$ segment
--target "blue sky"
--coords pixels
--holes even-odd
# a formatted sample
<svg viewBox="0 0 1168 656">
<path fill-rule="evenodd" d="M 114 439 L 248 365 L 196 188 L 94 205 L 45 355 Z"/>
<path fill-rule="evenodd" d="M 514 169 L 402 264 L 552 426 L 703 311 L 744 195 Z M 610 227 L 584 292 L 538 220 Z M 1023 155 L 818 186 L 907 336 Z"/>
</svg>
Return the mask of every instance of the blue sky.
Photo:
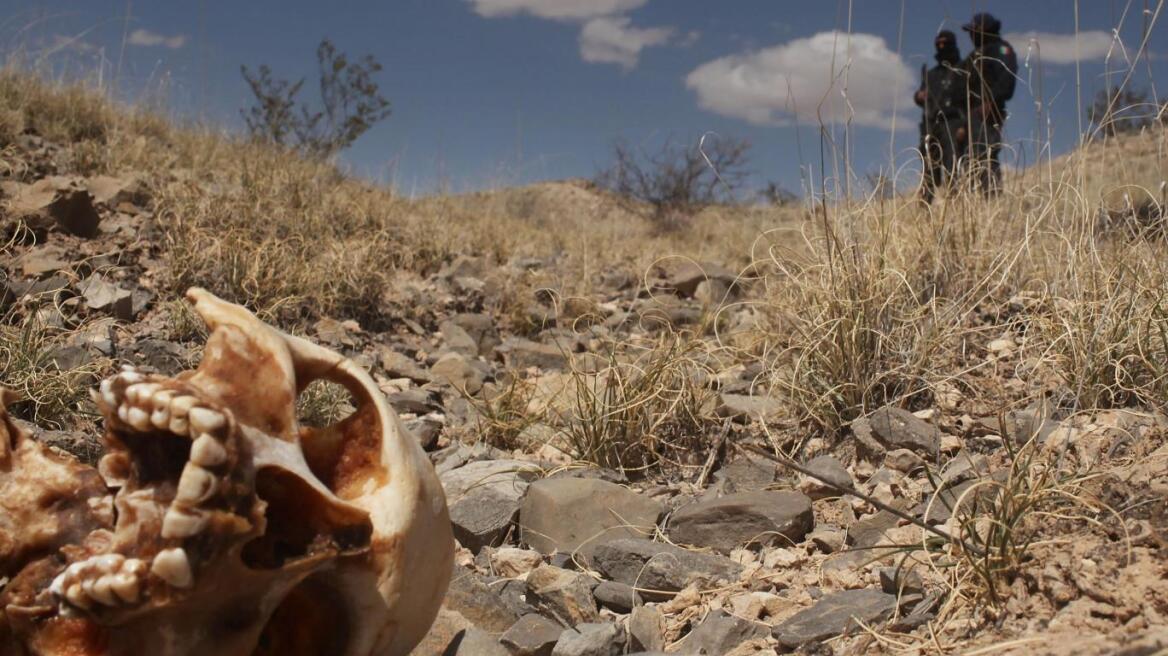
<svg viewBox="0 0 1168 656">
<path fill-rule="evenodd" d="M 1168 11 L 1161 13 L 1149 40 L 1150 61 L 1133 61 L 1143 34 L 1145 0 L 1078 0 L 1080 39 L 1075 47 L 1075 0 L 858 1 L 713 0 L 405 0 L 320 3 L 305 0 L 226 2 L 191 0 L 180 2 L 1 0 L 0 46 L 39 59 L 61 72 L 95 74 L 124 98 L 159 100 L 175 115 L 239 131 L 239 110 L 250 98 L 238 67 L 268 63 L 278 76 L 310 78 L 305 91 L 312 91 L 315 45 L 325 36 L 350 55 L 372 54 L 385 66 L 379 80 L 394 112 L 340 158 L 354 173 L 395 184 L 402 192 L 459 191 L 570 177 L 589 177 L 608 161 L 616 137 L 651 150 L 668 138 L 691 144 L 708 132 L 751 140 L 755 185 L 772 179 L 798 192 L 812 170 L 816 187 L 820 168 L 820 132 L 815 120 L 817 103 L 840 149 L 846 132 L 852 166 L 859 176 L 893 164 L 910 169 L 918 116 L 910 100 L 922 62 L 931 62 L 932 36 L 943 26 L 958 30 L 974 11 L 993 11 L 1013 38 L 1024 66 L 1007 127 L 1008 137 L 1028 163 L 1047 136 L 1056 154 L 1077 143 L 1076 64 L 1084 103 L 1104 84 L 1108 65 L 1118 80 L 1134 62 L 1133 84 L 1168 95 Z M 833 56 L 839 83 L 829 90 Z M 1034 42 L 1043 52 L 1040 68 Z M 963 55 L 970 47 L 960 35 Z M 847 78 L 847 103 L 841 92 Z"/>
</svg>

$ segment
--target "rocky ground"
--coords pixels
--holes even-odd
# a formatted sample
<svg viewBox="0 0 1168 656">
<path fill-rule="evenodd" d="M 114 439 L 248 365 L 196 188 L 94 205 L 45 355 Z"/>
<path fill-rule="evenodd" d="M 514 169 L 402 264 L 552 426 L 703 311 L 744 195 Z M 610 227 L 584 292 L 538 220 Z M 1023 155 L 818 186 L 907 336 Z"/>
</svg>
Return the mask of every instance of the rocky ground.
<svg viewBox="0 0 1168 656">
<path fill-rule="evenodd" d="M 587 281 L 588 295 L 563 297 L 537 284 L 563 275 L 557 254 L 497 261 L 485 256 L 452 256 L 436 271 L 402 271 L 382 299 L 386 318 L 368 326 L 343 316 L 309 316 L 291 327 L 367 366 L 433 461 L 445 488 L 459 549 L 447 603 L 417 654 L 518 655 L 857 653 L 1155 653 L 1168 648 L 1168 416 L 1136 407 L 1077 413 L 1041 399 L 1010 408 L 967 397 L 962 385 L 939 386 L 924 407 L 888 405 L 867 413 L 834 438 L 787 439 L 800 431 L 775 397 L 762 359 L 745 348 L 722 348 L 757 327 L 758 313 L 748 301 L 763 293 L 761 281 L 712 263 L 667 259 L 639 275 L 605 268 Z M 14 146 L 27 166 L 2 182 L 0 307 L 8 332 L 4 381 L 33 397 L 18 408 L 40 439 L 92 463 L 100 451 L 99 432 L 83 392 L 102 373 L 123 362 L 171 375 L 198 361 L 201 335 L 168 283 L 161 257 L 168 245 L 155 217 L 156 174 L 57 175 L 61 145 L 24 133 Z M 982 339 L 976 357 L 1006 389 L 1046 384 L 1017 378 L 1024 365 L 1016 337 L 998 332 Z M 309 420 L 324 421 L 346 410 L 335 389 L 310 389 L 301 410 Z M 759 454 L 744 447 L 792 456 L 806 474 Z M 58 401 L 37 387 L 51 377 L 64 389 Z"/>
</svg>

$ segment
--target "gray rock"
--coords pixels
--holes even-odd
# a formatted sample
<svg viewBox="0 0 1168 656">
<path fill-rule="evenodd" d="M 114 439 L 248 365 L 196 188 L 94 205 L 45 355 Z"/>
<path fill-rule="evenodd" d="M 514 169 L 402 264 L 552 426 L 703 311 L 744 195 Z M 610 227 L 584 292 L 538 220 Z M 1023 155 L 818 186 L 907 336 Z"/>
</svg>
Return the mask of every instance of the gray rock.
<svg viewBox="0 0 1168 656">
<path fill-rule="evenodd" d="M 100 219 L 93 204 L 93 198 L 81 179 L 51 176 L 24 187 L 11 203 L 9 214 L 29 227 L 32 231 L 41 232 L 54 229 L 85 238 L 98 236 Z"/>
<path fill-rule="evenodd" d="M 839 460 L 830 455 L 821 455 L 807 462 L 804 466 L 816 476 L 812 477 L 805 474 L 798 488 L 813 499 L 818 499 L 842 495 L 836 489 L 829 485 L 824 484 L 824 481 L 846 489 L 851 489 L 853 485 L 852 477 Z"/>
<path fill-rule="evenodd" d="M 451 317 L 451 321 L 463 329 L 474 341 L 478 348 L 478 354 L 482 356 L 489 356 L 500 342 L 494 323 L 488 315 L 473 313 L 460 313 Z"/>
<path fill-rule="evenodd" d="M 448 320 L 443 322 L 438 326 L 443 336 L 443 342 L 446 349 L 450 351 L 458 353 L 464 356 L 472 358 L 478 356 L 478 345 L 476 341 L 468 332 L 455 322 Z"/>
<path fill-rule="evenodd" d="M 382 368 L 390 378 L 406 378 L 417 384 L 425 384 L 433 381 L 433 377 L 414 360 L 392 349 L 382 346 L 377 351 L 378 360 Z"/>
<path fill-rule="evenodd" d="M 699 263 L 685 259 L 677 259 L 667 262 L 665 268 L 665 278 L 666 286 L 681 296 L 690 297 L 694 296 L 700 284 L 707 281 L 718 281 L 728 289 L 735 284 L 737 277 L 734 273 L 715 263 L 705 262 Z"/>
<path fill-rule="evenodd" d="M 476 395 L 483 387 L 484 377 L 483 373 L 473 366 L 462 353 L 450 352 L 440 358 L 431 368 L 431 372 L 435 380 L 449 385 L 462 392 L 469 395 Z"/>
<path fill-rule="evenodd" d="M 142 181 L 138 175 L 131 174 L 123 177 L 116 177 L 101 175 L 90 178 L 85 181 L 86 188 L 91 194 L 94 203 L 112 208 L 116 208 L 123 203 L 127 203 L 138 206 L 144 205 L 149 199 Z"/>
<path fill-rule="evenodd" d="M 513 625 L 519 617 L 518 613 L 500 597 L 496 590 L 491 587 L 483 577 L 471 571 L 456 566 L 444 602 L 445 608 L 459 613 L 476 626 L 494 633 L 501 633 Z"/>
<path fill-rule="evenodd" d="M 853 430 L 859 440 L 863 441 L 870 436 L 886 450 L 906 448 L 919 454 L 935 458 L 939 452 L 941 433 L 937 427 L 915 416 L 906 410 L 892 406 L 886 406 L 877 410 L 869 417 L 856 420 L 853 424 Z"/>
<path fill-rule="evenodd" d="M 600 617 L 592 591 L 589 578 L 583 574 L 547 565 L 541 565 L 529 573 L 526 580 L 527 590 L 527 600 L 542 612 L 557 619 L 566 626 L 571 627 L 582 623 L 598 621 Z"/>
<path fill-rule="evenodd" d="M 484 547 L 493 547 L 501 545 L 519 513 L 519 503 L 517 498 L 492 487 L 471 489 L 449 505 L 450 518 L 454 535 L 460 544 L 476 554 Z"/>
<path fill-rule="evenodd" d="M 522 498 L 531 482 L 542 475 L 542 471 L 532 463 L 518 460 L 481 460 L 468 463 L 460 467 L 438 474 L 449 502 L 454 502 L 473 490 L 483 490 L 490 489 L 516 501 Z"/>
<path fill-rule="evenodd" d="M 564 630 L 559 624 L 538 614 L 529 614 L 523 616 L 504 632 L 499 641 L 515 656 L 551 656 L 553 648 Z"/>
<path fill-rule="evenodd" d="M 522 504 L 520 515 L 521 540 L 541 553 L 550 554 L 557 551 L 571 553 L 578 551 L 586 558 L 600 545 L 613 540 L 651 534 L 663 509 L 659 502 L 612 483 L 596 479 L 558 478 L 538 481 L 532 485 Z"/>
<path fill-rule="evenodd" d="M 94 273 L 78 284 L 78 290 L 84 298 L 88 308 L 107 313 L 120 321 L 132 321 L 133 314 L 132 292 L 121 288 L 114 284 L 106 281 L 100 273 Z"/>
<path fill-rule="evenodd" d="M 442 656 L 510 656 L 510 652 L 492 635 L 477 628 L 471 627 L 466 629 L 461 635 L 457 636 Z"/>
<path fill-rule="evenodd" d="M 616 626 L 610 623 L 586 623 L 563 632 L 552 650 L 552 656 L 618 656 L 623 650 L 624 640 Z"/>
<path fill-rule="evenodd" d="M 774 483 L 776 479 L 776 467 L 775 463 L 756 457 L 748 455 L 740 455 L 722 467 L 714 476 L 723 493 L 759 491 Z"/>
<path fill-rule="evenodd" d="M 914 569 L 906 569 L 902 567 L 888 567 L 879 569 L 879 576 L 882 590 L 886 593 L 894 595 L 907 594 L 920 594 L 924 592 L 923 582 L 919 572 Z"/>
<path fill-rule="evenodd" d="M 611 541 L 597 547 L 593 556 L 594 567 L 609 578 L 633 586 L 648 600 L 666 600 L 691 583 L 733 582 L 737 580 L 742 571 L 742 566 L 726 557 L 689 551 L 676 546 L 640 538 L 630 538 Z"/>
<path fill-rule="evenodd" d="M 825 597 L 812 607 L 799 612 L 774 628 L 773 635 L 785 647 L 793 649 L 812 642 L 818 642 L 859 629 L 858 620 L 869 626 L 880 623 L 888 618 L 896 608 L 896 597 L 874 589 L 858 589 L 834 593 Z"/>
<path fill-rule="evenodd" d="M 807 535 L 807 539 L 811 540 L 822 553 L 829 554 L 835 553 L 843 549 L 846 541 L 846 536 L 844 531 L 838 527 L 830 526 L 820 526 Z"/>
<path fill-rule="evenodd" d="M 388 395 L 387 400 L 396 412 L 401 414 L 410 413 L 419 416 L 442 410 L 442 405 L 436 400 L 436 395 L 429 391 L 420 389 L 410 389 Z"/>
<path fill-rule="evenodd" d="M 887 453 L 883 463 L 885 467 L 904 473 L 909 473 L 924 466 L 924 460 L 914 452 L 908 449 L 895 449 Z"/>
<path fill-rule="evenodd" d="M 770 628 L 766 625 L 750 621 L 727 614 L 722 610 L 712 612 L 688 634 L 681 644 L 681 650 L 686 654 L 720 656 L 727 653 L 739 645 L 750 640 L 765 638 L 770 632 Z"/>
<path fill-rule="evenodd" d="M 711 548 L 723 553 L 750 544 L 776 545 L 785 546 L 802 541 L 807 533 L 813 528 L 814 518 L 810 499 L 801 493 L 788 491 L 760 491 L 734 494 L 715 499 L 705 500 L 683 507 L 674 513 L 669 522 L 668 532 L 671 540 L 678 543 Z"/>
<path fill-rule="evenodd" d="M 655 606 L 637 606 L 631 610 L 628 622 L 628 637 L 630 649 L 652 652 L 663 650 L 664 646 L 665 619 L 661 610 Z"/>
<path fill-rule="evenodd" d="M 643 603 L 639 594 L 629 585 L 615 581 L 601 581 L 593 590 L 593 594 L 597 602 L 602 606 L 618 613 L 625 614 L 631 612 L 633 608 Z"/>
<path fill-rule="evenodd" d="M 521 370 L 534 367 L 544 371 L 565 369 L 569 355 L 558 346 L 544 344 L 521 338 L 511 337 L 494 349 L 502 357 L 506 367 L 515 370 Z"/>
<path fill-rule="evenodd" d="M 435 447 L 443 426 L 441 422 L 423 417 L 409 420 L 405 422 L 405 427 L 415 438 L 422 447 L 428 451 Z"/>
<path fill-rule="evenodd" d="M 773 421 L 780 417 L 782 409 L 782 403 L 773 397 L 725 393 L 719 395 L 718 415 L 722 417 L 731 417 L 744 422 L 757 421 L 765 423 Z"/>
</svg>

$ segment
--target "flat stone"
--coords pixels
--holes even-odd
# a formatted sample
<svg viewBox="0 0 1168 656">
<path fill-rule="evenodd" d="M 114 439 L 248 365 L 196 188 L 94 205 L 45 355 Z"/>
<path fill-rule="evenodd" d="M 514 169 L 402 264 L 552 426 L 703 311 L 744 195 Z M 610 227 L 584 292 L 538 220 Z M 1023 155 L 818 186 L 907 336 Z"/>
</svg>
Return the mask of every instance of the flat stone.
<svg viewBox="0 0 1168 656">
<path fill-rule="evenodd" d="M 511 656 L 509 651 L 492 635 L 475 627 L 469 627 L 450 644 L 442 656 Z"/>
<path fill-rule="evenodd" d="M 877 625 L 888 618 L 896 608 L 896 597 L 874 589 L 857 589 L 834 593 L 826 596 L 813 606 L 794 615 L 774 628 L 773 635 L 785 648 L 794 649 L 811 642 L 818 642 L 859 629 L 858 620 L 868 626 Z"/>
<path fill-rule="evenodd" d="M 493 633 L 501 633 L 513 625 L 519 616 L 515 611 L 482 576 L 463 568 L 456 566 L 444 602 L 444 607 L 459 613 L 476 626 Z"/>
<path fill-rule="evenodd" d="M 65 258 L 61 249 L 51 245 L 45 245 L 28 250 L 17 259 L 22 275 L 26 277 L 39 277 L 44 274 L 70 268 L 70 262 Z"/>
<path fill-rule="evenodd" d="M 442 334 L 445 349 L 462 355 L 466 357 L 476 357 L 479 351 L 477 342 L 468 332 L 455 322 L 447 320 L 439 324 L 439 329 Z"/>
<path fill-rule="evenodd" d="M 715 473 L 714 477 L 724 493 L 759 491 L 764 489 L 775 482 L 777 469 L 775 463 L 758 457 L 743 454 L 730 461 Z"/>
<path fill-rule="evenodd" d="M 450 321 L 464 330 L 478 346 L 478 354 L 482 356 L 489 356 L 500 342 L 497 330 L 491 317 L 485 314 L 477 313 L 460 313 L 451 317 Z"/>
<path fill-rule="evenodd" d="M 862 431 L 867 431 L 872 438 L 886 449 L 907 448 L 919 454 L 935 459 L 940 449 L 941 433 L 937 427 L 917 417 L 907 410 L 891 406 L 885 406 L 872 413 L 870 417 L 853 421 L 853 431 L 858 434 Z"/>
<path fill-rule="evenodd" d="M 801 493 L 788 491 L 761 491 L 734 494 L 714 499 L 703 500 L 683 507 L 674 512 L 669 522 L 668 533 L 672 542 L 710 548 L 726 554 L 734 549 L 753 544 L 787 546 L 801 542 L 814 525 L 814 518 L 810 499 Z"/>
<path fill-rule="evenodd" d="M 403 414 L 409 413 L 419 416 L 442 410 L 441 404 L 437 402 L 435 394 L 423 389 L 410 389 L 388 395 L 387 400 L 396 412 Z"/>
<path fill-rule="evenodd" d="M 586 558 L 600 545 L 616 539 L 645 536 L 652 533 L 664 508 L 660 502 L 615 484 L 598 479 L 558 478 L 542 480 L 532 484 L 522 504 L 520 514 L 521 540 L 544 555 L 558 551 L 570 553 L 578 552 Z"/>
<path fill-rule="evenodd" d="M 537 552 L 531 550 L 512 547 L 503 547 L 491 552 L 489 562 L 493 571 L 501 576 L 514 578 L 525 575 L 541 565 L 543 561 L 542 555 Z"/>
<path fill-rule="evenodd" d="M 726 557 L 704 553 L 694 552 L 672 545 L 641 538 L 627 538 L 612 541 L 597 547 L 593 557 L 594 566 L 607 577 L 634 587 L 648 600 L 666 600 L 691 583 L 709 584 L 736 581 L 742 572 L 742 566 Z"/>
<path fill-rule="evenodd" d="M 132 292 L 121 288 L 109 282 L 105 281 L 101 274 L 94 273 L 78 284 L 78 289 L 85 300 L 86 306 L 92 309 L 108 313 L 115 318 L 122 321 L 129 321 L 133 319 Z"/>
<path fill-rule="evenodd" d="M 492 547 L 501 545 L 519 513 L 519 502 L 515 496 L 501 491 L 493 487 L 471 488 L 455 501 L 449 503 L 449 512 L 454 536 L 462 546 L 477 554 L 484 547 Z"/>
<path fill-rule="evenodd" d="M 729 652 L 739 645 L 750 640 L 763 639 L 770 633 L 770 626 L 729 615 L 720 609 L 708 614 L 705 619 L 690 632 L 681 643 L 681 652 L 687 654 L 720 656 Z"/>
<path fill-rule="evenodd" d="M 532 481 L 540 477 L 543 472 L 531 462 L 516 460 L 481 460 L 468 463 L 460 467 L 438 474 L 449 503 L 456 501 L 473 490 L 494 490 L 507 497 L 517 501 L 523 497 Z"/>
<path fill-rule="evenodd" d="M 627 614 L 643 602 L 639 594 L 629 585 L 619 582 L 606 580 L 599 583 L 592 591 L 597 602 L 602 606 L 618 613 Z"/>
<path fill-rule="evenodd" d="M 93 204 L 93 197 L 79 178 L 49 176 L 21 189 L 19 194 L 14 198 L 9 209 L 9 214 L 22 222 L 34 231 L 58 230 L 84 238 L 92 238 L 98 236 L 100 219 Z"/>
<path fill-rule="evenodd" d="M 502 357 L 507 368 L 515 370 L 522 370 L 533 367 L 544 371 L 565 369 L 568 359 L 568 354 L 558 346 L 544 344 L 521 338 L 513 337 L 507 339 L 494 350 Z"/>
<path fill-rule="evenodd" d="M 598 621 L 600 616 L 593 596 L 589 578 L 583 574 L 548 565 L 541 565 L 529 573 L 526 580 L 527 590 L 527 600 L 543 613 L 557 619 L 566 626 L 571 627 L 582 623 Z"/>
<path fill-rule="evenodd" d="M 441 357 L 431 368 L 431 373 L 436 381 L 450 385 L 459 391 L 472 396 L 477 394 L 483 388 L 484 375 L 468 361 L 463 354 L 456 352 L 450 352 Z"/>
<path fill-rule="evenodd" d="M 404 426 L 409 433 L 413 435 L 423 449 L 429 451 L 435 447 L 444 425 L 439 421 L 424 417 L 420 417 L 404 422 Z"/>
<path fill-rule="evenodd" d="M 736 283 L 737 275 L 722 266 L 708 261 L 699 263 L 688 259 L 672 258 L 663 265 L 665 276 L 666 285 L 680 296 L 691 297 L 695 295 L 699 286 L 706 281 L 718 281 L 728 288 Z"/>
<path fill-rule="evenodd" d="M 803 475 L 799 485 L 799 489 L 813 499 L 841 496 L 841 492 L 831 486 L 824 483 L 824 481 L 846 489 L 851 489 L 853 485 L 852 477 L 839 460 L 829 455 L 821 455 L 807 462 L 803 465 L 816 476 Z"/>
<path fill-rule="evenodd" d="M 115 208 L 124 203 L 128 203 L 136 206 L 143 206 L 148 200 L 148 196 L 141 178 L 134 174 L 118 177 L 103 175 L 94 176 L 85 181 L 85 186 L 93 198 L 94 203 L 112 208 Z"/>
<path fill-rule="evenodd" d="M 563 632 L 552 650 L 552 656 L 617 656 L 622 653 L 624 645 L 623 637 L 615 625 L 611 623 L 585 623 Z"/>
<path fill-rule="evenodd" d="M 654 652 L 663 650 L 665 645 L 664 634 L 666 628 L 664 614 L 657 606 L 637 606 L 631 610 L 628 622 L 628 632 L 629 648 L 636 650 L 642 650 L 646 652 Z"/>
<path fill-rule="evenodd" d="M 387 347 L 382 346 L 377 351 L 379 364 L 390 378 L 406 378 L 417 384 L 425 384 L 433 381 L 433 376 L 412 359 Z"/>
<path fill-rule="evenodd" d="M 522 617 L 506 630 L 500 638 L 499 642 L 509 649 L 514 656 L 551 656 L 553 648 L 564 630 L 561 625 L 538 614 L 527 614 Z"/>
<path fill-rule="evenodd" d="M 722 417 L 731 417 L 745 422 L 758 421 L 765 423 L 774 421 L 781 416 L 782 406 L 781 402 L 773 397 L 727 393 L 721 393 L 719 397 L 718 415 Z"/>
</svg>

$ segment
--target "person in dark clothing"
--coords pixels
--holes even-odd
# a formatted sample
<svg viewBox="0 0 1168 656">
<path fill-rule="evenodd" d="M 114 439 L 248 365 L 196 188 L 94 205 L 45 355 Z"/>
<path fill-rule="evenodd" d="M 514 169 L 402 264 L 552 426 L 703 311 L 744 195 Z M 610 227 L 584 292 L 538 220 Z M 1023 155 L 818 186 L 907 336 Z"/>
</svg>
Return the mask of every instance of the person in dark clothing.
<svg viewBox="0 0 1168 656">
<path fill-rule="evenodd" d="M 962 29 L 969 33 L 974 49 L 960 66 L 967 76 L 969 145 L 970 164 L 973 168 L 974 181 L 984 194 L 991 195 L 999 191 L 1001 180 L 999 156 L 1002 145 L 1002 128 L 1007 115 L 1005 105 L 1013 96 L 1017 74 L 1017 60 L 1015 50 L 1000 36 L 1001 22 L 988 13 L 978 13 Z"/>
<path fill-rule="evenodd" d="M 961 59 L 955 33 L 943 29 L 934 40 L 936 65 L 923 74 L 921 84 L 914 97 L 914 101 L 923 111 L 920 127 L 921 138 L 920 147 L 923 163 L 921 195 L 925 203 L 932 203 L 938 186 L 950 184 L 957 164 L 964 151 L 966 94 L 965 74 L 958 68 Z"/>
</svg>

